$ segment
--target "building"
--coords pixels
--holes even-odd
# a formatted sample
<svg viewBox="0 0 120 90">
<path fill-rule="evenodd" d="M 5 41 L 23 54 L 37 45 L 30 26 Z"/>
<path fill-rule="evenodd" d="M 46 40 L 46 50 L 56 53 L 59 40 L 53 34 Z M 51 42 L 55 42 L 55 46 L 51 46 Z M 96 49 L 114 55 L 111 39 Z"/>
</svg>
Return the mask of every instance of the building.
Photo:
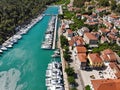
<svg viewBox="0 0 120 90">
<path fill-rule="evenodd" d="M 90 63 L 90 66 L 94 68 L 99 68 L 103 66 L 103 62 L 101 58 L 98 53 L 89 53 L 88 55 L 88 59 Z"/>
<path fill-rule="evenodd" d="M 92 87 L 92 90 L 120 90 L 120 79 L 101 79 L 97 80 L 91 80 L 92 85 L 91 89 Z"/>
<path fill-rule="evenodd" d="M 69 37 L 73 37 L 73 31 L 69 29 L 67 31 L 67 36 Z"/>
<path fill-rule="evenodd" d="M 104 60 L 106 62 L 115 62 L 117 59 L 115 54 L 111 49 L 107 49 L 101 52 L 101 56 L 102 60 Z"/>
<path fill-rule="evenodd" d="M 100 28 L 99 31 L 101 35 L 106 35 L 111 31 L 108 29 L 104 28 Z"/>
<path fill-rule="evenodd" d="M 78 62 L 79 60 L 80 66 L 81 69 L 85 69 L 86 68 L 87 58 L 86 54 L 87 50 L 86 47 L 82 46 L 76 46 L 74 50 L 76 54 L 77 58 Z"/>
<path fill-rule="evenodd" d="M 85 43 L 90 45 L 90 47 L 98 47 L 97 42 L 98 44 L 98 39 L 95 37 L 96 36 L 90 33 L 85 33 L 83 38 L 84 38 Z"/>
<path fill-rule="evenodd" d="M 76 54 L 81 53 L 86 53 L 87 51 L 86 47 L 82 46 L 76 46 L 75 49 Z"/>
<path fill-rule="evenodd" d="M 79 53 L 78 52 L 77 57 L 80 63 L 80 68 L 83 70 L 85 70 L 87 61 L 87 58 L 86 53 Z"/>
<path fill-rule="evenodd" d="M 86 27 L 82 27 L 82 28 L 77 31 L 77 34 L 78 32 L 79 36 L 83 36 L 85 34 L 83 33 L 89 32 L 89 29 Z"/>
</svg>

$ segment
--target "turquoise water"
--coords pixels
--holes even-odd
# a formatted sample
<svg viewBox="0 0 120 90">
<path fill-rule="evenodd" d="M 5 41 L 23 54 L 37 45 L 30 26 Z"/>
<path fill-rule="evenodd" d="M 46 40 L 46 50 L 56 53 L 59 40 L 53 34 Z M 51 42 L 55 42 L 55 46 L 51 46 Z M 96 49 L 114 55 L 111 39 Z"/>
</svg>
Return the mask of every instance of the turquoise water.
<svg viewBox="0 0 120 90">
<path fill-rule="evenodd" d="M 0 56 L 0 72 L 4 71 L 8 72 L 12 69 L 15 69 L 14 73 L 11 74 L 13 75 L 17 70 L 20 74 L 21 75 L 17 74 L 18 79 L 17 84 L 15 87 L 16 89 L 14 90 L 46 90 L 45 81 L 45 71 L 47 67 L 47 64 L 50 62 L 51 58 L 51 54 L 54 52 L 51 50 L 43 50 L 39 47 L 41 47 L 41 43 L 44 37 L 45 32 L 47 28 L 48 23 L 51 17 L 52 16 L 45 16 L 44 18 L 33 27 L 31 29 L 25 36 L 24 34 L 21 40 L 19 40 L 18 44 L 15 44 L 14 47 L 3 53 L 4 54 Z M 50 7 L 43 13 L 52 14 L 58 14 L 58 7 Z M 11 75 L 12 79 L 14 79 L 17 77 L 12 77 Z M 9 80 L 8 81 L 10 84 Z M 4 89 L 7 90 L 9 89 Z M 10 88 L 9 90 L 11 90 Z"/>
</svg>

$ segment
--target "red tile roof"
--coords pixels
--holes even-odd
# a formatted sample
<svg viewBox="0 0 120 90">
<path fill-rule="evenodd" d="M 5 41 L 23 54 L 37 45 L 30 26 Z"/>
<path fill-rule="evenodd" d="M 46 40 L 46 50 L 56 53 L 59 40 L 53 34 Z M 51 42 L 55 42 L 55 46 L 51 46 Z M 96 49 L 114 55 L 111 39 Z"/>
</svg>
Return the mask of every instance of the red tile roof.
<svg viewBox="0 0 120 90">
<path fill-rule="evenodd" d="M 89 39 L 94 40 L 98 40 L 93 34 L 89 33 L 85 33 L 85 34 Z"/>
<path fill-rule="evenodd" d="M 107 49 L 101 52 L 102 55 L 100 56 L 104 59 L 102 60 L 112 61 L 116 61 L 117 59 L 114 52 L 110 49 Z"/>
<path fill-rule="evenodd" d="M 104 79 L 99 79 L 101 80 L 91 80 L 94 90 L 120 90 L 120 79 L 115 79 L 111 80 L 113 79 L 108 80 Z"/>
<path fill-rule="evenodd" d="M 86 53 L 80 53 L 78 54 L 77 54 L 80 61 L 81 62 L 87 62 L 87 58 Z"/>
<path fill-rule="evenodd" d="M 103 62 L 101 58 L 98 53 L 90 53 L 89 55 L 88 53 L 89 59 L 92 59 L 90 60 L 94 63 L 98 63 L 101 62 L 99 63 Z"/>
<path fill-rule="evenodd" d="M 86 47 L 82 46 L 76 46 L 77 53 L 86 53 L 87 50 Z"/>
</svg>

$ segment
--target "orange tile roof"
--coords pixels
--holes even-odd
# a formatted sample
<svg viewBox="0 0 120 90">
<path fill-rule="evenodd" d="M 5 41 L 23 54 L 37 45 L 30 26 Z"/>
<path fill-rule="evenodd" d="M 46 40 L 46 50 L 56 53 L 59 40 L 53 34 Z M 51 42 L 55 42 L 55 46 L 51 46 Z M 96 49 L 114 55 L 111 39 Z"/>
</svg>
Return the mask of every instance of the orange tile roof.
<svg viewBox="0 0 120 90">
<path fill-rule="evenodd" d="M 113 62 L 109 64 L 111 68 L 111 70 L 112 68 L 114 72 L 118 79 L 119 77 L 120 79 L 120 69 L 117 64 L 118 63 L 113 63 Z"/>
<path fill-rule="evenodd" d="M 85 33 L 86 36 L 90 39 L 94 40 L 98 40 L 93 34 L 89 33 Z"/>
<path fill-rule="evenodd" d="M 93 63 L 96 62 L 94 63 L 99 62 L 103 62 L 101 58 L 98 53 L 92 53 L 88 54 L 89 57 Z"/>
<path fill-rule="evenodd" d="M 74 45 L 74 41 L 73 40 L 69 40 L 69 42 L 68 40 L 69 46 L 73 46 Z"/>
<path fill-rule="evenodd" d="M 100 28 L 100 30 L 103 34 L 104 33 L 110 32 L 110 30 L 105 28 Z"/>
<path fill-rule="evenodd" d="M 86 47 L 82 46 L 78 46 L 76 47 L 77 53 L 86 53 L 87 50 Z"/>
<path fill-rule="evenodd" d="M 81 62 L 87 62 L 87 58 L 86 53 L 80 53 L 78 54 L 77 54 L 80 61 Z"/>
<path fill-rule="evenodd" d="M 68 34 L 73 34 L 73 31 L 69 29 L 68 31 L 67 29 Z"/>
<path fill-rule="evenodd" d="M 112 79 L 114 80 L 110 79 L 109 80 L 103 79 L 99 79 L 101 80 L 91 80 L 94 90 L 120 90 L 120 79 Z"/>
<path fill-rule="evenodd" d="M 76 36 L 72 37 L 73 38 L 69 41 L 69 45 L 72 46 L 73 46 L 75 42 L 78 44 L 79 44 L 83 45 L 84 43 L 84 41 L 82 37 L 79 36 Z"/>
<path fill-rule="evenodd" d="M 107 49 L 101 52 L 102 55 L 100 56 L 104 59 L 102 60 L 112 61 L 116 61 L 117 59 L 114 52 L 110 49 Z"/>
</svg>

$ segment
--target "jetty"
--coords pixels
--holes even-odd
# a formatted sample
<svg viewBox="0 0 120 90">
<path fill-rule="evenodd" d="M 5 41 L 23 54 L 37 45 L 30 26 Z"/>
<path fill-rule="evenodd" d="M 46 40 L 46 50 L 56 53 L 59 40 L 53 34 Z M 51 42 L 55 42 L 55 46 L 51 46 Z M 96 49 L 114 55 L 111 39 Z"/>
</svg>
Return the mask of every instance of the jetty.
<svg viewBox="0 0 120 90">
<path fill-rule="evenodd" d="M 55 49 L 56 43 L 56 36 L 57 28 L 58 16 L 56 16 L 55 25 L 54 33 L 53 44 L 52 49 Z"/>
</svg>

